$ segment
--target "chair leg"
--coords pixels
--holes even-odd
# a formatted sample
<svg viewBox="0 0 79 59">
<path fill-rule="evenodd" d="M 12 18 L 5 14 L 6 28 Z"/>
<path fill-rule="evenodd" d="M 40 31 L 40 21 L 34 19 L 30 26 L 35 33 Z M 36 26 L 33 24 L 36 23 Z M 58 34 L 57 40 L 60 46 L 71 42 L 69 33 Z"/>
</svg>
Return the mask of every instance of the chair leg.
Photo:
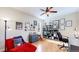
<svg viewBox="0 0 79 59">
<path fill-rule="evenodd" d="M 64 42 L 63 44 L 59 49 L 63 48 L 64 46 L 65 48 Z"/>
</svg>

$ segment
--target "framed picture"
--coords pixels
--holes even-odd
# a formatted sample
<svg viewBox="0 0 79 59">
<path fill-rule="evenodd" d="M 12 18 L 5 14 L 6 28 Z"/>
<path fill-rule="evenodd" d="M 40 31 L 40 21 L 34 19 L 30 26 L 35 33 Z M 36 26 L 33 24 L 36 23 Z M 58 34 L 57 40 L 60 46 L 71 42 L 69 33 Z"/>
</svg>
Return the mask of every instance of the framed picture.
<svg viewBox="0 0 79 59">
<path fill-rule="evenodd" d="M 65 26 L 70 27 L 72 26 L 72 21 L 71 20 L 67 20 L 65 24 Z"/>
<path fill-rule="evenodd" d="M 54 20 L 53 23 L 53 29 L 58 29 L 59 27 L 59 20 Z"/>
<path fill-rule="evenodd" d="M 65 23 L 65 18 L 63 18 L 59 20 L 59 24 L 62 25 L 66 24 Z"/>
<path fill-rule="evenodd" d="M 64 30 L 65 28 L 65 18 L 63 18 L 59 20 L 59 28 L 60 30 Z"/>
<path fill-rule="evenodd" d="M 25 28 L 24 26 L 25 29 L 23 30 L 27 31 L 27 24 L 29 24 L 25 22 Z"/>
<path fill-rule="evenodd" d="M 60 28 L 60 30 L 64 30 L 65 28 L 65 26 L 61 25 Z"/>
<path fill-rule="evenodd" d="M 36 26 L 34 24 L 30 24 L 30 31 L 35 31 Z"/>
<path fill-rule="evenodd" d="M 33 22 L 36 27 L 37 25 L 37 21 L 35 19 Z"/>
<path fill-rule="evenodd" d="M 22 30 L 23 28 L 23 23 L 21 22 L 16 22 L 16 30 Z"/>
<path fill-rule="evenodd" d="M 38 33 L 40 30 L 40 22 L 38 25 Z"/>
</svg>

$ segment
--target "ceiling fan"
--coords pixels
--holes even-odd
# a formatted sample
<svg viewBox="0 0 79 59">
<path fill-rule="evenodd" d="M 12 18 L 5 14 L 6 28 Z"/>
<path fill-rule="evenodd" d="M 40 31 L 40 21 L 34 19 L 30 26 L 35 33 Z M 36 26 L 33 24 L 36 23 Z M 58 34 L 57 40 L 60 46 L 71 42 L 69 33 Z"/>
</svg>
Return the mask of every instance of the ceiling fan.
<svg viewBox="0 0 79 59">
<path fill-rule="evenodd" d="M 55 11 L 54 12 L 53 7 L 46 7 L 45 11 L 44 9 L 39 9 L 44 12 L 40 15 L 42 15 L 46 14 L 48 17 L 50 13 L 57 13 L 57 11 Z"/>
</svg>

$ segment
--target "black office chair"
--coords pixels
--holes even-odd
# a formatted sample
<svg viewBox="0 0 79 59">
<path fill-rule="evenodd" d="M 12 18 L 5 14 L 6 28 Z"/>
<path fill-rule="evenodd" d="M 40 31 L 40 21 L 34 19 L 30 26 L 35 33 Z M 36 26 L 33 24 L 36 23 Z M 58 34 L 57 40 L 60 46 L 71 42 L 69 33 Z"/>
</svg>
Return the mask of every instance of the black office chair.
<svg viewBox="0 0 79 59">
<path fill-rule="evenodd" d="M 68 36 L 67 38 L 63 38 L 60 32 L 57 32 L 58 37 L 59 41 L 60 41 L 64 42 L 62 46 L 61 45 L 60 49 L 67 46 L 64 45 L 64 43 L 68 43 Z"/>
</svg>

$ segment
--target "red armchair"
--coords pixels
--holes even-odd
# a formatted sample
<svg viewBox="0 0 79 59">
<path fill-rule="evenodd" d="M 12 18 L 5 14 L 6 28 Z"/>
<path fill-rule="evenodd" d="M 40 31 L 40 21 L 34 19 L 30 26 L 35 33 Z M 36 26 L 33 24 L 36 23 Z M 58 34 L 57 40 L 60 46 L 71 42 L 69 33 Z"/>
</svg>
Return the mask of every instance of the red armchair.
<svg viewBox="0 0 79 59">
<path fill-rule="evenodd" d="M 36 50 L 36 46 L 34 46 L 34 45 L 30 43 L 26 43 L 26 42 L 19 46 L 16 46 L 15 48 L 14 43 L 14 38 L 9 38 L 11 39 L 7 39 L 6 42 L 6 51 L 9 52 L 35 52 Z"/>
<path fill-rule="evenodd" d="M 36 49 L 36 47 L 30 43 L 26 43 L 22 44 L 22 45 L 9 50 L 11 52 L 34 52 Z"/>
<path fill-rule="evenodd" d="M 6 39 L 6 41 L 5 46 L 6 44 L 5 48 L 6 46 L 6 51 L 10 51 L 9 50 L 14 48 L 14 43 L 13 38 L 8 38 L 10 39 Z"/>
</svg>

